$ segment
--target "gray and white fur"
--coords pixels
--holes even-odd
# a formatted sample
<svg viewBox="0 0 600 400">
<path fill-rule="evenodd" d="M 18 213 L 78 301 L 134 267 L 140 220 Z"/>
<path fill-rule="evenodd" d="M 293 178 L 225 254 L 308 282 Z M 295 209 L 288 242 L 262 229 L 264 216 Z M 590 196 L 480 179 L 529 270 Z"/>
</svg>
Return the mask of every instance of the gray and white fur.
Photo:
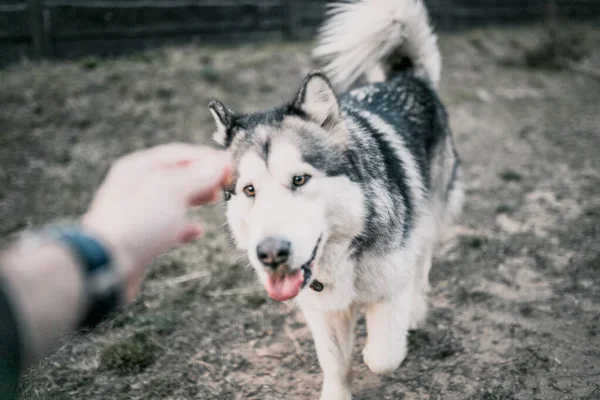
<svg viewBox="0 0 600 400">
<path fill-rule="evenodd" d="M 365 0 L 335 4 L 321 30 L 315 55 L 325 62 L 324 72 L 314 72 L 307 76 L 293 101 L 265 112 L 238 115 L 216 100 L 209 105 L 218 127 L 213 138 L 231 153 L 235 164 L 234 182 L 225 191 L 228 227 L 236 247 L 246 251 L 250 262 L 270 296 L 278 300 L 294 299 L 301 308 L 311 330 L 324 378 L 321 399 L 351 399 L 351 358 L 356 318 L 361 311 L 366 315 L 368 339 L 363 352 L 364 361 L 375 374 L 394 371 L 406 356 L 408 331 L 421 325 L 426 320 L 429 277 L 433 251 L 443 226 L 459 216 L 463 195 L 460 163 L 454 147 L 445 110 L 436 92 L 440 74 L 440 56 L 423 2 L 415 0 Z M 331 85 L 344 89 L 350 87 L 363 77 L 368 83 L 338 96 Z M 310 282 L 322 282 L 323 291 L 310 290 Z"/>
</svg>

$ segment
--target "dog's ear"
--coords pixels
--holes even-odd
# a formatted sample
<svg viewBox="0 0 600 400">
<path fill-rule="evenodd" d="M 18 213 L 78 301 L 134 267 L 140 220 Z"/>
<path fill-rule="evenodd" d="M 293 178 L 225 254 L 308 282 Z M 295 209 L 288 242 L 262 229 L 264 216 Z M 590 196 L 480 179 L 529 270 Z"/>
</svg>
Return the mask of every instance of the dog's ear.
<svg viewBox="0 0 600 400">
<path fill-rule="evenodd" d="M 327 129 L 331 128 L 339 122 L 340 118 L 340 106 L 336 95 L 327 77 L 321 71 L 316 71 L 309 74 L 304 80 L 301 87 L 296 96 L 293 107 L 300 111 L 313 121 Z"/>
<path fill-rule="evenodd" d="M 215 121 L 217 128 L 216 132 L 213 135 L 213 139 L 220 145 L 224 147 L 228 147 L 233 139 L 233 130 L 236 114 L 230 110 L 217 100 L 212 100 L 209 104 L 210 111 Z"/>
</svg>

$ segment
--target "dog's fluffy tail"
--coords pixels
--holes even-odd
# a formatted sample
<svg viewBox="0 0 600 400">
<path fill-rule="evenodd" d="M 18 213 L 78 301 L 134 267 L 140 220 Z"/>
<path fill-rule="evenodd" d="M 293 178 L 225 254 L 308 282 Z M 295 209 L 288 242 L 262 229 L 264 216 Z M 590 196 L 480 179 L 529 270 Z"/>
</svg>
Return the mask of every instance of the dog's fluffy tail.
<svg viewBox="0 0 600 400">
<path fill-rule="evenodd" d="M 325 64 L 323 69 L 335 86 L 342 90 L 349 88 L 359 78 L 364 75 L 369 82 L 384 81 L 397 71 L 411 65 L 416 75 L 427 80 L 436 88 L 439 81 L 441 70 L 441 60 L 436 37 L 430 24 L 427 10 L 422 0 L 355 0 L 335 3 L 330 5 L 327 14 L 327 19 L 319 30 L 316 47 L 313 53 L 314 57 Z"/>
</svg>

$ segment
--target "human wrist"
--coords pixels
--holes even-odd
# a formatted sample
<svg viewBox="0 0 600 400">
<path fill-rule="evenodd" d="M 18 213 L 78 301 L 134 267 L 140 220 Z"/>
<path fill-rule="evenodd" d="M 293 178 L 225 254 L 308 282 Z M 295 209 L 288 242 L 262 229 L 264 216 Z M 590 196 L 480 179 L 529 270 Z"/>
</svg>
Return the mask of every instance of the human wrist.
<svg viewBox="0 0 600 400">
<path fill-rule="evenodd" d="M 17 244 L 1 254 L 0 278 L 7 283 L 5 289 L 16 310 L 17 321 L 23 342 L 23 364 L 27 365 L 47 352 L 56 338 L 62 334 L 76 327 L 88 306 L 85 291 L 83 271 L 78 266 L 76 258 L 66 247 L 54 241 L 41 244 L 35 248 Z"/>
<path fill-rule="evenodd" d="M 125 305 L 134 300 L 138 289 L 137 285 L 139 272 L 143 263 L 139 258 L 133 246 L 129 245 L 126 239 L 120 235 L 113 229 L 97 222 L 93 215 L 86 214 L 81 220 L 81 224 L 82 228 L 102 244 L 110 253 L 115 271 L 121 282 L 124 288 L 124 292 L 121 305 Z"/>
<path fill-rule="evenodd" d="M 125 304 L 124 297 L 126 292 L 123 278 L 119 273 L 113 253 L 105 243 L 83 226 L 78 226 L 55 227 L 55 233 L 57 241 L 67 248 L 75 258 L 84 276 L 85 293 L 88 306 L 80 324 L 80 328 L 89 328 L 100 322 L 116 310 Z"/>
</svg>

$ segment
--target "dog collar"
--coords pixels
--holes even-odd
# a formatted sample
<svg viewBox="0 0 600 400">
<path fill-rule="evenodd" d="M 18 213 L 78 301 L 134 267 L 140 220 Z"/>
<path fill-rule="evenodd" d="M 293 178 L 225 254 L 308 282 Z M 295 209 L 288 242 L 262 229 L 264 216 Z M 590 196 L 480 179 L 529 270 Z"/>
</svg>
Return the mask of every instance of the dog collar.
<svg viewBox="0 0 600 400">
<path fill-rule="evenodd" d="M 309 287 L 316 292 L 322 292 L 324 288 L 324 285 L 316 279 L 312 281 Z"/>
</svg>

